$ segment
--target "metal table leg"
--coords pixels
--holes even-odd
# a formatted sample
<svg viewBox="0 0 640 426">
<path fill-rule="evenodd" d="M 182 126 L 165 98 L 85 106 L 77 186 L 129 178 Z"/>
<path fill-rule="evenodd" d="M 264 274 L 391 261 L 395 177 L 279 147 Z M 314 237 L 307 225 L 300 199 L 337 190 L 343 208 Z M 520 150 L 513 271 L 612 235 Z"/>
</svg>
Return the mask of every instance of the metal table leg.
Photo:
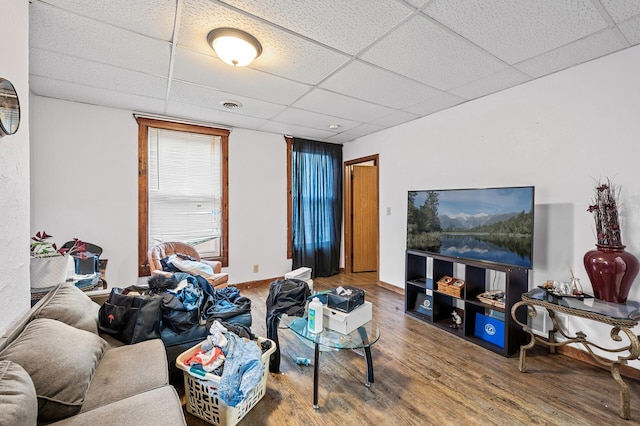
<svg viewBox="0 0 640 426">
<path fill-rule="evenodd" d="M 372 360 L 371 351 L 369 346 L 368 346 L 364 348 L 365 357 L 367 366 L 367 381 L 365 384 L 366 387 L 370 387 L 372 383 L 374 383 L 373 363 Z"/>
<path fill-rule="evenodd" d="M 315 345 L 314 354 L 314 381 L 313 404 L 313 409 L 319 409 L 318 400 L 318 384 L 319 362 L 319 356 L 320 352 L 319 349 L 319 345 L 316 341 Z"/>
<path fill-rule="evenodd" d="M 367 369 L 367 380 L 365 384 L 366 387 L 370 387 L 370 385 L 374 382 L 373 365 L 371 353 L 370 346 L 364 346 L 364 352 L 366 361 Z M 358 331 L 364 343 L 369 344 L 368 338 L 365 327 L 359 327 Z"/>
</svg>

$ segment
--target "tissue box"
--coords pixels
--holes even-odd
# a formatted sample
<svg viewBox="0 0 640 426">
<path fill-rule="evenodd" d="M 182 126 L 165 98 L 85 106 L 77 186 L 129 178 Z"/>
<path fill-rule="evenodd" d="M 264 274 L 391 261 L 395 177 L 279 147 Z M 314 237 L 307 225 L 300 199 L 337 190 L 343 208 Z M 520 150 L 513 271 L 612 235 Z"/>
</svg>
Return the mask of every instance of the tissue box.
<svg viewBox="0 0 640 426">
<path fill-rule="evenodd" d="M 343 286 L 344 290 L 351 290 L 351 294 L 347 295 L 339 295 L 336 290 L 332 290 L 328 295 L 327 306 L 332 309 L 348 313 L 365 303 L 365 294 L 364 290 L 355 287 Z"/>
<path fill-rule="evenodd" d="M 324 307 L 323 327 L 336 331 L 343 334 L 348 334 L 364 324 L 372 320 L 372 306 L 371 302 L 364 302 L 362 305 L 349 313 L 346 313 L 332 309 L 328 307 Z"/>
</svg>

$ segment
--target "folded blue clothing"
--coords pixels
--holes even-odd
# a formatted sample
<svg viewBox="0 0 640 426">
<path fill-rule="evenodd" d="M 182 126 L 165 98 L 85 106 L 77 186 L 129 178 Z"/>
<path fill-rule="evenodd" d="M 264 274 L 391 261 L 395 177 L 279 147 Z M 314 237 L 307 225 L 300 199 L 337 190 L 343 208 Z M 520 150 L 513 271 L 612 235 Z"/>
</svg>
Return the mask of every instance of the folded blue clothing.
<svg viewBox="0 0 640 426">
<path fill-rule="evenodd" d="M 226 359 L 222 376 L 220 381 L 219 396 L 228 406 L 235 407 L 246 398 L 249 394 L 261 381 L 264 371 L 264 365 L 262 361 L 262 352 L 260 347 L 253 341 L 243 339 L 231 332 L 227 332 L 226 336 L 228 340 L 225 353 Z"/>
</svg>

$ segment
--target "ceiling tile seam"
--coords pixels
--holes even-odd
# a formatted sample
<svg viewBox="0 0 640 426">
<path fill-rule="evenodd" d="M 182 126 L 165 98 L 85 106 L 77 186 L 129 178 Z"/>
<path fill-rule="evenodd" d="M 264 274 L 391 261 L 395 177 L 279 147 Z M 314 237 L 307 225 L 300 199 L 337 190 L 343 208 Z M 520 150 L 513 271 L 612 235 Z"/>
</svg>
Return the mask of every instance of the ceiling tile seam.
<svg viewBox="0 0 640 426">
<path fill-rule="evenodd" d="M 333 132 L 329 130 L 325 129 L 318 129 L 302 125 L 291 123 L 287 123 L 275 121 L 272 121 L 278 124 L 288 125 L 292 125 L 300 128 L 305 129 L 316 131 L 321 130 L 319 131 L 324 131 L 332 133 L 329 137 L 331 137 L 335 136 L 340 133 Z M 270 122 L 265 122 L 258 126 L 257 126 L 256 130 L 264 131 L 268 131 L 269 130 L 264 130 L 264 127 L 270 124 Z M 287 133 L 283 133 L 283 135 L 289 135 L 294 136 L 293 134 Z M 270 131 L 268 132 L 272 133 L 276 132 Z"/>
<path fill-rule="evenodd" d="M 394 75 L 410 82 L 415 83 L 433 90 L 436 90 L 440 92 L 444 92 L 442 90 L 430 85 L 420 81 L 414 79 L 408 76 L 401 74 L 389 69 L 368 61 L 362 58 L 357 58 L 357 61 L 361 62 L 378 69 Z"/>
<path fill-rule="evenodd" d="M 592 5 L 595 7 L 601 16 L 605 21 L 607 25 L 607 26 L 611 27 L 616 26 L 616 23 L 606 8 L 602 4 L 600 0 L 591 0 Z"/>
<path fill-rule="evenodd" d="M 395 108 L 388 105 L 361 98 L 351 95 L 339 92 L 326 88 L 318 88 L 318 90 L 321 90 L 347 98 L 355 100 L 380 107 L 397 111 L 404 111 L 404 108 L 411 107 L 408 106 L 401 108 Z M 411 106 L 424 102 L 424 100 L 433 99 L 448 92 L 438 89 L 434 89 L 439 91 L 440 93 L 436 94 L 433 96 L 429 96 L 423 99 L 422 101 L 412 105 Z M 301 108 L 295 107 L 294 103 L 301 99 L 298 99 L 290 105 L 298 109 L 303 109 Z M 420 83 L 424 86 L 431 87 L 423 83 Z"/>
<path fill-rule="evenodd" d="M 284 110 L 280 111 L 272 116 L 270 119 L 271 121 L 282 124 L 296 125 L 298 124 L 288 122 L 280 121 L 276 119 L 279 115 L 285 112 L 289 109 L 294 109 L 302 111 L 313 114 L 326 116 L 330 118 L 335 118 L 335 124 L 340 124 L 340 120 L 347 120 L 351 122 L 357 123 L 357 125 L 362 125 L 367 123 L 360 120 L 350 119 L 338 117 L 332 115 L 293 106 L 287 106 Z M 311 128 L 317 130 L 328 130 L 325 128 L 317 128 L 306 126 L 302 126 L 304 127 Z M 328 125 L 331 123 L 327 123 L 327 127 Z M 341 131 L 336 133 L 341 133 Z"/>
<path fill-rule="evenodd" d="M 520 66 L 524 63 L 543 56 L 552 52 L 561 50 L 572 45 L 580 43 L 584 40 L 604 32 L 613 31 L 618 37 L 622 37 L 620 41 L 624 43 L 627 47 L 631 47 L 632 44 L 628 42 L 617 27 L 607 27 L 600 30 L 560 46 L 556 48 L 539 54 L 523 60 L 512 65 L 512 67 L 525 75 L 529 75 L 525 72 L 517 69 L 516 67 Z M 550 75 L 569 68 L 575 65 L 569 65 L 544 75 Z M 586 60 L 580 61 L 580 64 L 586 63 L 609 54 L 605 54 Z M 531 81 L 540 77 L 531 76 Z M 615 51 L 621 50 L 620 48 Z M 614 54 L 615 52 L 609 52 Z"/>
<path fill-rule="evenodd" d="M 79 86 L 92 89 L 110 91 L 108 92 L 120 93 L 126 95 L 130 95 L 156 100 L 163 101 L 163 98 L 155 97 L 141 94 L 133 93 L 130 91 L 122 91 L 111 87 L 107 88 L 94 85 L 87 84 L 81 83 L 75 81 L 67 80 L 56 78 L 46 75 L 42 75 L 31 73 L 28 75 L 38 77 L 56 82 L 60 82 Z"/>
<path fill-rule="evenodd" d="M 429 15 L 425 12 L 422 12 L 422 16 L 423 16 L 439 27 L 446 32 L 455 37 L 464 43 L 476 50 L 478 50 L 483 53 L 490 57 L 496 61 L 504 65 L 505 68 L 511 66 L 511 64 L 482 47 L 451 28 L 442 23 L 435 18 Z"/>
<path fill-rule="evenodd" d="M 420 15 L 421 13 L 419 9 L 415 9 L 409 14 L 404 18 L 399 21 L 394 25 L 373 41 L 354 55 L 358 59 L 364 54 L 378 44 L 384 39 L 401 27 L 416 16 Z"/>
<path fill-rule="evenodd" d="M 170 53 L 168 75 L 164 108 L 164 112 L 167 113 L 173 78 L 178 38 L 178 29 L 180 28 L 182 15 L 184 4 L 184 0 L 176 0 L 176 7 L 174 17 L 174 22 L 171 42 L 170 43 Z"/>
<path fill-rule="evenodd" d="M 635 18 L 635 16 L 621 22 L 617 23 L 615 21 L 611 16 L 608 10 L 603 5 L 600 0 L 591 0 L 592 3 L 606 23 L 608 28 L 602 30 L 595 33 L 594 34 L 605 31 L 607 29 L 612 29 L 617 38 L 624 44 L 629 47 L 633 44 L 626 37 L 620 29 L 619 25 L 631 19 Z"/>
<path fill-rule="evenodd" d="M 152 36 L 142 33 L 114 24 L 110 22 L 104 21 L 85 15 L 77 13 L 71 9 L 65 8 L 55 5 L 46 2 L 42 0 L 28 0 L 31 2 L 35 1 L 48 7 L 54 8 L 67 13 L 95 22 L 133 34 L 149 39 L 166 43 L 169 43 L 169 40 Z"/>
<path fill-rule="evenodd" d="M 414 16 L 420 12 L 420 10 L 403 2 L 403 4 L 413 11 L 401 20 L 363 49 L 353 55 L 310 38 L 304 35 L 257 16 L 219 0 L 216 2 L 237 12 L 258 20 L 266 24 L 317 45 L 350 58 L 314 84 L 306 83 L 280 76 L 276 76 L 298 83 L 302 83 L 311 87 L 290 104 L 294 104 L 300 100 L 315 89 L 322 89 L 320 86 L 330 78 L 342 70 L 357 59 L 363 61 L 359 58 L 363 54 Z M 371 64 L 379 68 L 397 75 L 401 75 L 387 69 Z M 359 98 L 353 98 L 355 99 L 371 103 L 372 102 Z M 257 71 L 264 72 L 262 70 L 251 68 Z M 388 107 L 385 104 L 380 106 Z M 271 74 L 265 71 L 266 74 Z M 370 62 L 362 61 L 368 63 Z"/>
<path fill-rule="evenodd" d="M 269 100 L 252 97 L 253 96 L 242 95 L 238 93 L 232 93 L 227 90 L 220 88 L 208 86 L 200 84 L 185 80 L 174 78 L 173 81 L 177 83 L 180 83 L 204 89 L 215 91 L 225 95 L 225 97 L 230 97 L 237 96 L 247 100 L 267 103 L 281 107 L 287 108 L 290 104 L 284 104 L 276 102 Z M 182 102 L 191 105 L 195 105 L 200 106 L 202 105 L 193 104 L 186 102 Z"/>
<path fill-rule="evenodd" d="M 455 96 L 462 99 L 468 100 L 479 99 L 477 98 L 468 98 L 452 93 L 451 92 L 472 84 L 476 83 L 501 73 L 508 69 L 515 72 L 520 75 L 526 78 L 527 81 L 516 84 L 517 85 L 507 87 L 498 91 L 499 92 L 503 91 L 510 87 L 514 87 L 521 84 L 534 80 L 533 77 L 518 69 L 513 65 L 511 65 L 506 68 L 465 83 L 447 90 L 443 92 Z M 490 93 L 494 93 L 493 91 Z"/>
<path fill-rule="evenodd" d="M 311 43 L 330 50 L 336 53 L 349 57 L 353 55 L 333 47 L 320 42 L 307 36 L 296 32 L 278 24 L 234 6 L 219 0 L 213 1 L 226 8 L 243 15 L 261 22 L 271 27 L 282 31 Z"/>
<path fill-rule="evenodd" d="M 135 69 L 120 66 L 110 63 L 93 60 L 88 58 L 84 56 L 80 56 L 72 55 L 54 50 L 48 49 L 42 47 L 29 45 L 30 52 L 32 50 L 40 50 L 44 52 L 52 53 L 63 56 L 91 63 L 109 67 L 134 73 L 146 75 L 155 77 L 163 79 L 167 79 L 167 76 L 159 74 L 146 72 Z"/>
<path fill-rule="evenodd" d="M 348 58 L 344 63 L 322 78 L 314 84 L 311 84 L 274 74 L 249 66 L 249 68 L 255 71 L 262 72 L 268 75 L 271 75 L 310 87 L 305 92 L 291 102 L 292 105 L 297 102 L 307 95 L 330 77 L 340 70 L 345 67 L 354 60 L 354 56 L 346 52 L 320 42 L 309 37 L 282 26 L 266 19 L 224 2 L 225 1 L 217 0 L 215 2 L 223 7 L 263 23 L 271 27 L 284 32 L 295 37 L 300 38 L 315 45 L 325 48 L 333 52 L 347 57 Z"/>
</svg>

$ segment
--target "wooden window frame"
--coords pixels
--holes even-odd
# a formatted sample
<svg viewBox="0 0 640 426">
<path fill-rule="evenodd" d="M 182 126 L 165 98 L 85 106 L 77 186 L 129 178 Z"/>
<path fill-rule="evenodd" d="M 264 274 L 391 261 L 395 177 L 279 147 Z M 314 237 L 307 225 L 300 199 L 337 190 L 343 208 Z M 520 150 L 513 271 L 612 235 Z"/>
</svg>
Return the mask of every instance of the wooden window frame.
<svg viewBox="0 0 640 426">
<path fill-rule="evenodd" d="M 216 136 L 221 137 L 221 223 L 221 256 L 207 259 L 221 261 L 223 267 L 228 267 L 228 152 L 229 130 L 176 122 L 140 117 L 135 117 L 138 124 L 138 169 L 139 173 L 138 186 L 138 276 L 142 277 L 151 275 L 148 260 L 148 215 L 149 211 L 148 180 L 148 138 L 149 128 L 153 128 Z"/>
<path fill-rule="evenodd" d="M 292 137 L 285 136 L 287 164 L 287 259 L 292 259 L 293 257 L 292 223 L 292 161 L 293 139 Z"/>
</svg>

